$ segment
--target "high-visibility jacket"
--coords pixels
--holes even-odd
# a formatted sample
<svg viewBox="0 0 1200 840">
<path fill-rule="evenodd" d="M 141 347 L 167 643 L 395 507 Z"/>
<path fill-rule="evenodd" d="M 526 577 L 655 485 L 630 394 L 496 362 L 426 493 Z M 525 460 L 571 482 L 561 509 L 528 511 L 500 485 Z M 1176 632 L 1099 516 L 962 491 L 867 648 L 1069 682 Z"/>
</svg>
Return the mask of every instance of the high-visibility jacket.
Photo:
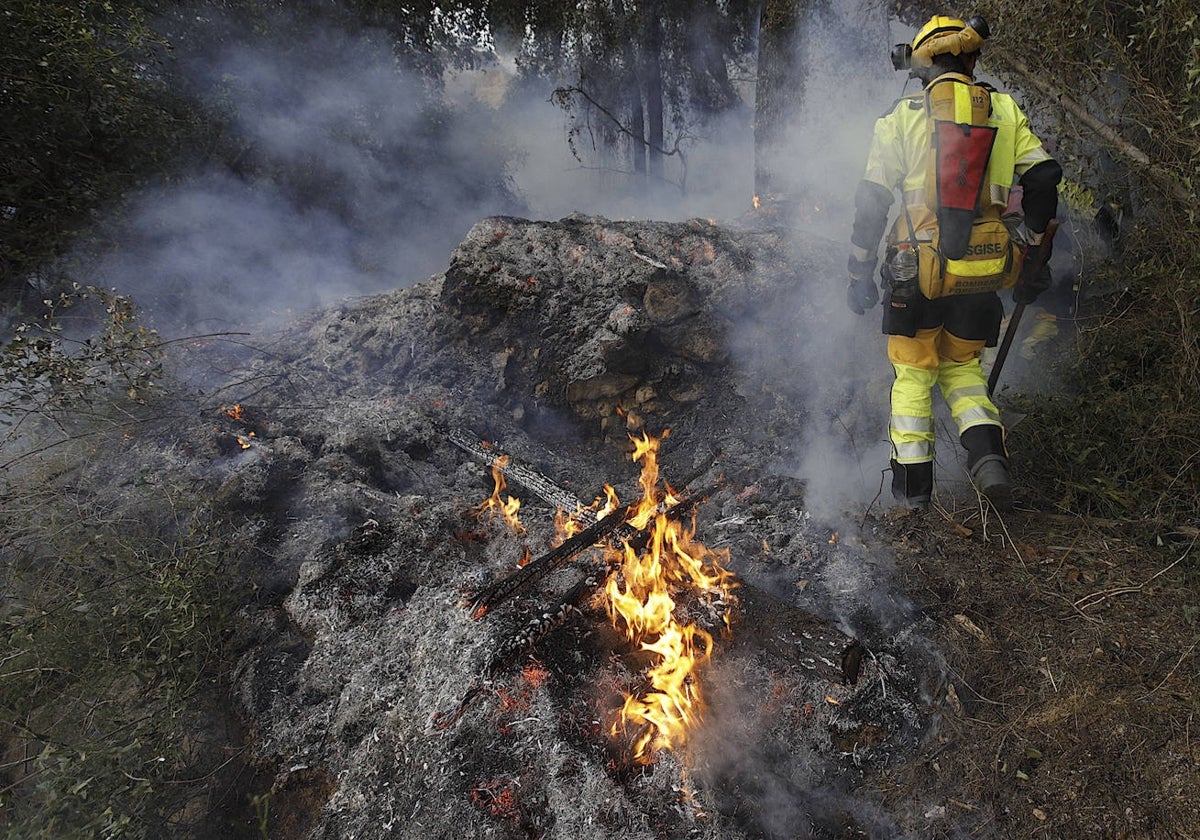
<svg viewBox="0 0 1200 840">
<path fill-rule="evenodd" d="M 875 124 L 873 138 L 856 201 L 857 208 L 850 255 L 861 262 L 874 261 L 895 190 L 900 190 L 915 229 L 926 230 L 935 225 L 934 215 L 925 202 L 926 172 L 930 157 L 930 133 L 922 91 L 900 99 Z M 1028 229 L 1042 232 L 1056 208 L 1057 199 L 1054 190 L 1062 171 L 1030 128 L 1028 119 L 1010 95 L 992 91 L 989 124 L 998 130 L 989 161 L 985 189 L 987 201 L 1001 214 L 1008 203 L 1015 177 L 1026 187 L 1022 203 Z M 899 212 L 889 241 L 904 237 L 907 227 L 904 211 Z M 1040 164 L 1049 164 L 1037 172 L 1049 169 L 1031 185 L 1024 176 Z M 965 82 L 971 81 L 966 75 L 949 74 Z M 1050 184 L 1048 193 L 1042 186 L 1042 181 Z"/>
</svg>

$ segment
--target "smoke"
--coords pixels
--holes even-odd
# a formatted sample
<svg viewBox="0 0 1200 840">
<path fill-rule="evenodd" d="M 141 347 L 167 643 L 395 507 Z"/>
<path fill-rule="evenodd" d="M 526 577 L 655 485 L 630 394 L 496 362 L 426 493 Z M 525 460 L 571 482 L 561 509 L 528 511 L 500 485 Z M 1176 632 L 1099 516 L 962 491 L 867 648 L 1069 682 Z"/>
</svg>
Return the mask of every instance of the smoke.
<svg viewBox="0 0 1200 840">
<path fill-rule="evenodd" d="M 143 190 L 108 230 L 114 245 L 95 270 L 101 282 L 133 295 L 157 323 L 178 330 L 226 328 L 270 322 L 342 297 L 408 286 L 438 271 L 473 222 L 483 215 L 521 212 L 526 208 L 506 181 L 506 166 L 518 152 L 496 112 L 480 102 L 454 107 L 442 101 L 426 81 L 398 69 L 388 37 L 375 31 L 349 32 L 332 26 L 288 20 L 230 41 L 226 23 L 196 20 L 179 40 L 176 84 L 212 112 L 224 114 L 228 122 L 216 160 L 194 163 L 184 175 Z"/>
<path fill-rule="evenodd" d="M 632 189 L 633 176 L 590 159 L 587 133 L 579 135 L 582 162 L 566 144 L 567 114 L 550 100 L 552 84 L 517 86 L 513 70 L 502 63 L 446 77 L 444 86 L 399 68 L 389 35 L 373 30 L 350 31 L 328 21 L 281 14 L 274 21 L 253 29 L 201 16 L 183 18 L 185 30 L 177 35 L 173 85 L 228 121 L 217 151 L 179 176 L 144 189 L 108 221 L 106 254 L 73 262 L 90 266 L 87 279 L 134 296 L 157 326 L 166 333 L 265 326 L 344 297 L 406 287 L 444 269 L 451 251 L 477 219 L 498 213 L 553 219 L 576 212 L 620 218 L 733 217 L 749 207 L 753 153 L 746 107 L 710 124 L 683 157 L 668 158 L 667 182 L 649 191 Z"/>
<path fill-rule="evenodd" d="M 566 144 L 567 114 L 550 100 L 551 84 L 520 86 L 504 63 L 446 77 L 444 89 L 399 69 L 387 34 L 291 18 L 251 30 L 198 18 L 178 41 L 178 76 L 196 99 L 229 115 L 223 153 L 137 195 L 111 228 L 112 247 L 87 279 L 132 294 L 163 333 L 260 328 L 347 296 L 404 288 L 444 269 L 451 251 L 478 218 L 501 213 L 553 219 L 577 212 L 620 218 L 741 218 L 749 211 L 753 184 L 752 88 L 743 104 L 697 128 L 683 155 L 666 160 L 666 183 L 635 190 L 636 179 L 589 148 L 589 132 L 577 134 L 582 163 Z M 812 251 L 796 254 L 817 275 L 804 278 L 791 305 L 760 314 L 735 350 L 748 378 L 772 371 L 781 375 L 789 396 L 811 421 L 795 462 L 776 467 L 807 481 L 814 513 L 833 516 L 847 500 L 866 502 L 878 493 L 886 460 L 887 363 L 875 313 L 858 319 L 847 312 L 842 297 L 854 190 L 861 173 L 873 121 L 901 91 L 904 82 L 887 66 L 887 47 L 893 40 L 885 13 L 857 0 L 839 0 L 814 12 L 803 29 L 805 81 L 802 111 L 794 116 L 776 179 L 796 201 L 797 228 Z M 806 312 L 820 328 L 797 332 L 789 309 Z"/>
<path fill-rule="evenodd" d="M 863 171 L 874 122 L 901 93 L 905 82 L 892 71 L 886 54 L 893 39 L 886 13 L 858 0 L 837 0 L 811 14 L 803 24 L 800 38 L 804 85 L 800 112 L 793 115 L 784 146 L 789 152 L 777 161 L 772 181 L 792 200 L 796 238 L 796 264 L 811 267 L 811 276 L 800 277 L 791 299 L 761 314 L 736 354 L 748 377 L 772 376 L 782 382 L 783 396 L 805 415 L 803 435 L 790 462 L 776 465 L 776 470 L 805 481 L 807 507 L 817 517 L 839 520 L 847 503 L 866 504 L 879 495 L 890 452 L 886 437 L 889 389 L 892 375 L 880 329 L 880 309 L 859 317 L 849 312 L 845 302 L 846 266 L 853 215 L 852 198 Z"/>
</svg>

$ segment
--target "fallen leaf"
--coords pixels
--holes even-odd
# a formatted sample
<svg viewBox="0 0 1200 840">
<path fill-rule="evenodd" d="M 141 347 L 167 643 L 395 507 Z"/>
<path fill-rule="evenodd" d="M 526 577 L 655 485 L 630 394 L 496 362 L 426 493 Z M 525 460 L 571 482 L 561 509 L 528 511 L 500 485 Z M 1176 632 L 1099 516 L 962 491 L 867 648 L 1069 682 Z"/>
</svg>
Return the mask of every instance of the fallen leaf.
<svg viewBox="0 0 1200 840">
<path fill-rule="evenodd" d="M 983 630 L 964 614 L 955 614 L 953 619 L 960 627 L 969 633 L 981 642 L 985 644 L 989 642 L 989 637 Z"/>
</svg>

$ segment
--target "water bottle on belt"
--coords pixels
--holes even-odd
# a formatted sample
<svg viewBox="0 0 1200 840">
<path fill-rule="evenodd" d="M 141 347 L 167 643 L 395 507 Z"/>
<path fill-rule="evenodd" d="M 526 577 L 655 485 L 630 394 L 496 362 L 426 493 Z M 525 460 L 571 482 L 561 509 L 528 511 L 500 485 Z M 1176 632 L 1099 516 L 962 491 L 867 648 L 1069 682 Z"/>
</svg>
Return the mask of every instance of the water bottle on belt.
<svg viewBox="0 0 1200 840">
<path fill-rule="evenodd" d="M 884 334 L 895 335 L 914 336 L 916 331 L 918 292 L 918 255 L 910 242 L 900 242 L 889 263 L 890 289 L 884 321 Z"/>
</svg>

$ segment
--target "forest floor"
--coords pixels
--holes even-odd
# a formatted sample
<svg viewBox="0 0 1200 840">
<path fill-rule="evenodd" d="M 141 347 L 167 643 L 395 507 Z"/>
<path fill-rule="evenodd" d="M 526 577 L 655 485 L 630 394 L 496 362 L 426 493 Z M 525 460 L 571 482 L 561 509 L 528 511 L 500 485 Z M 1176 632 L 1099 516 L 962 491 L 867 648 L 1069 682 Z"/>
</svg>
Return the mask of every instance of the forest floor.
<svg viewBox="0 0 1200 840">
<path fill-rule="evenodd" d="M 889 804 L 913 803 L 910 826 L 918 836 L 978 836 L 1080 838 L 1200 838 L 1200 595 L 1194 531 L 1034 513 L 1018 502 L 1013 512 L 998 516 L 975 505 L 887 517 L 885 530 L 895 550 L 900 585 L 939 627 L 933 640 L 945 657 L 949 678 L 938 735 L 915 759 L 885 772 L 876 780 Z"/>
</svg>

